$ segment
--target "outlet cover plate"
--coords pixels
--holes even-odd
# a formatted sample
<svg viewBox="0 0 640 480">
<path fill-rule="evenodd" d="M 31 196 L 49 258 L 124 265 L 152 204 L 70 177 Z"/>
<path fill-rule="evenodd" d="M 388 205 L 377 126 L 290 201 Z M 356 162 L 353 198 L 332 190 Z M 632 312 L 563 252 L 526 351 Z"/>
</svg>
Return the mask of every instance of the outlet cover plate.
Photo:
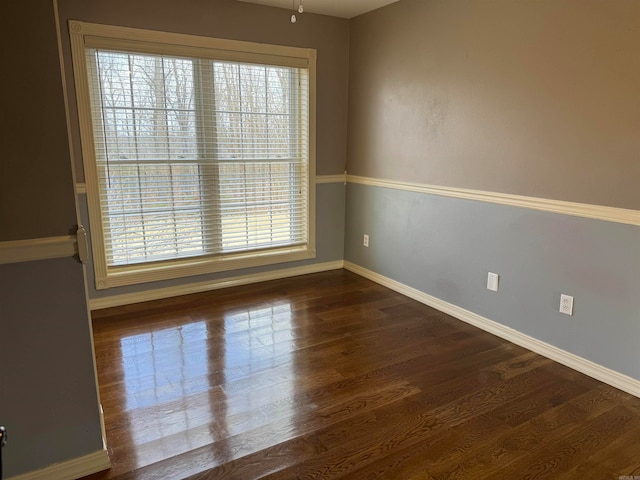
<svg viewBox="0 0 640 480">
<path fill-rule="evenodd" d="M 563 294 L 561 294 L 560 305 L 560 310 L 559 308 L 560 313 L 567 315 L 572 316 L 573 312 L 573 304 L 574 298 L 571 296 Z"/>
</svg>

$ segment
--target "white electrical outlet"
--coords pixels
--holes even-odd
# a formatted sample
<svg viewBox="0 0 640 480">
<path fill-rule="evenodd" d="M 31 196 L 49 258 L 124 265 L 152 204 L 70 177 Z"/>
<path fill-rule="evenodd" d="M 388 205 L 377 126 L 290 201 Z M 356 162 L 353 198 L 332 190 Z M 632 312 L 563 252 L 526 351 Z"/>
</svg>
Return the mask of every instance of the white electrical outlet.
<svg viewBox="0 0 640 480">
<path fill-rule="evenodd" d="M 499 275 L 494 273 L 489 272 L 488 274 L 487 283 L 487 289 L 491 291 L 497 292 L 499 287 Z"/>
<path fill-rule="evenodd" d="M 571 316 L 572 316 L 573 310 L 573 304 L 574 298 L 571 296 L 563 294 L 561 294 L 560 305 L 559 312 Z"/>
<path fill-rule="evenodd" d="M 369 235 L 365 234 L 364 233 L 363 242 L 363 246 L 365 247 L 369 247 Z"/>
</svg>

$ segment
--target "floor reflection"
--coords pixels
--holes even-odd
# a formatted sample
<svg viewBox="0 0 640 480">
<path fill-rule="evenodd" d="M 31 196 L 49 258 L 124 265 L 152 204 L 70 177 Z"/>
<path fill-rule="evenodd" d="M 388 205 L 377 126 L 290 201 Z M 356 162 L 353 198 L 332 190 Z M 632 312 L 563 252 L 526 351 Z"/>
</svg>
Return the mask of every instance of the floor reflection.
<svg viewBox="0 0 640 480">
<path fill-rule="evenodd" d="M 294 349 L 293 318 L 291 304 L 287 302 L 282 303 L 259 306 L 249 309 L 227 313 L 224 318 L 226 345 L 225 364 L 227 368 L 241 368 L 242 375 L 234 379 L 226 379 L 223 387 L 228 401 L 227 431 L 229 436 L 236 435 L 267 425 L 274 420 L 274 415 L 284 418 L 290 417 L 293 412 L 285 400 L 293 396 L 294 390 L 294 371 L 291 353 Z M 276 401 L 281 406 L 276 413 L 271 407 Z M 268 376 L 262 374 L 270 371 Z"/>
<path fill-rule="evenodd" d="M 161 404 L 207 390 L 210 386 L 207 379 L 208 371 L 207 349 L 202 347 L 208 338 L 207 323 L 203 321 L 147 333 L 138 334 L 121 339 L 121 346 L 126 393 L 127 410 Z"/>
<path fill-rule="evenodd" d="M 211 462 L 221 463 L 248 453 L 234 446 L 234 436 L 255 430 L 261 438 L 270 437 L 272 432 L 264 431 L 275 418 L 283 419 L 280 428 L 294 415 L 295 363 L 292 357 L 296 347 L 291 303 L 284 302 L 206 315 L 207 321 L 189 321 L 167 328 L 127 336 L 120 339 L 121 362 L 125 392 L 124 402 L 130 443 L 134 445 L 136 469 L 205 446 L 211 446 Z"/>
<path fill-rule="evenodd" d="M 131 441 L 136 447 L 136 465 L 140 467 L 192 450 L 216 440 L 209 427 L 216 419 L 212 418 L 208 395 L 212 387 L 209 376 L 209 333 L 206 321 L 180 324 L 170 328 L 142 333 L 121 338 L 120 345 L 126 392 L 126 405 Z"/>
</svg>

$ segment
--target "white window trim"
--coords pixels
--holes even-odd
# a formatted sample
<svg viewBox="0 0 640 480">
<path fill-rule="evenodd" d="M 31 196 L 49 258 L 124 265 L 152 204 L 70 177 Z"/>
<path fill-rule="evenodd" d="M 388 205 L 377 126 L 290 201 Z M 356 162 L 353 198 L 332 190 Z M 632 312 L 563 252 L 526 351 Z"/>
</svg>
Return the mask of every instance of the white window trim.
<svg viewBox="0 0 640 480">
<path fill-rule="evenodd" d="M 307 68 L 309 73 L 309 131 L 308 200 L 308 244 L 300 247 L 286 247 L 258 252 L 241 253 L 219 257 L 194 257 L 154 263 L 108 267 L 104 250 L 104 234 L 101 221 L 92 221 L 90 232 L 93 249 L 93 264 L 97 289 L 101 289 L 267 265 L 310 259 L 316 257 L 315 236 L 316 89 L 316 49 L 271 45 L 131 28 L 70 21 L 69 24 L 85 179 L 90 220 L 102 218 L 98 195 L 98 172 L 95 159 L 95 153 L 85 49 L 91 47 L 114 48 L 147 53 L 159 53 L 220 59 L 290 67 Z"/>
</svg>

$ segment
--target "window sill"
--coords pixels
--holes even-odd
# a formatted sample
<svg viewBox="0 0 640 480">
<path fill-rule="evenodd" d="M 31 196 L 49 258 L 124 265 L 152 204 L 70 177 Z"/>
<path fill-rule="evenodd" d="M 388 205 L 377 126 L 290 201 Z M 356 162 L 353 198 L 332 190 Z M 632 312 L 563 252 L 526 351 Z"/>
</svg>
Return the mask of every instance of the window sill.
<svg viewBox="0 0 640 480">
<path fill-rule="evenodd" d="M 97 291 L 110 288 L 200 275 L 289 262 L 304 260 L 315 258 L 316 251 L 305 246 L 299 247 L 289 247 L 261 252 L 244 253 L 235 255 L 201 257 L 164 261 L 160 262 L 107 268 L 106 275 L 97 277 L 96 286 Z"/>
</svg>

